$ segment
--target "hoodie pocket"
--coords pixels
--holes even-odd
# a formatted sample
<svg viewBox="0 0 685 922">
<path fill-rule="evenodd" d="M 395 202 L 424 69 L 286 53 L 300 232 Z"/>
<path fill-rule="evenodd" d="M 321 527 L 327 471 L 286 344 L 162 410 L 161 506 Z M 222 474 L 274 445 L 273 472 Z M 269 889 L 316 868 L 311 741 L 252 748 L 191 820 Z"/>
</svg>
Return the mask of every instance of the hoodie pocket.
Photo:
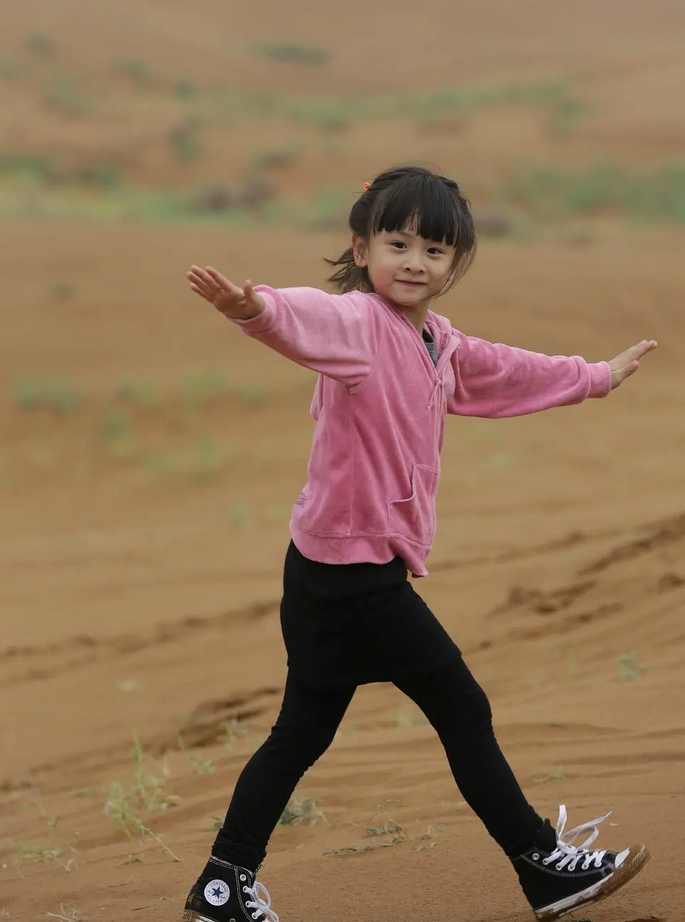
<svg viewBox="0 0 685 922">
<path fill-rule="evenodd" d="M 391 501 L 387 508 L 389 533 L 399 535 L 412 543 L 424 546 L 430 546 L 434 538 L 436 525 L 435 496 L 439 472 L 431 467 L 424 465 L 414 465 L 411 474 L 411 494 L 408 498 Z"/>
</svg>

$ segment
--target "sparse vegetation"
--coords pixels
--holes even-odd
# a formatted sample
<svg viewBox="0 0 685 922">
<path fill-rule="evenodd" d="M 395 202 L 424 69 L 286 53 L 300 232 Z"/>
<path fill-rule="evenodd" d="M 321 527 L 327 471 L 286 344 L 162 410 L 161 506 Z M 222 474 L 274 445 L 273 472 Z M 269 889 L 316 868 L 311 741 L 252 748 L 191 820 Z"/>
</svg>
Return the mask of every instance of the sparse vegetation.
<svg viewBox="0 0 685 922">
<path fill-rule="evenodd" d="M 230 383 L 223 373 L 212 368 L 208 368 L 193 372 L 186 376 L 181 384 L 180 393 L 182 400 L 193 408 L 201 408 L 225 400 L 233 391 Z"/>
<path fill-rule="evenodd" d="M 405 703 L 398 707 L 393 718 L 393 726 L 399 729 L 425 725 L 429 724 L 428 719 L 417 707 Z"/>
<path fill-rule="evenodd" d="M 236 742 L 240 739 L 244 739 L 248 734 L 247 728 L 243 726 L 240 718 L 234 716 L 226 723 L 225 727 L 224 746 L 229 752 L 233 750 Z"/>
<path fill-rule="evenodd" d="M 115 409 L 109 412 L 102 425 L 101 434 L 104 441 L 113 457 L 121 459 L 129 459 L 138 453 L 138 447 L 131 418 L 128 414 L 118 409 Z"/>
<path fill-rule="evenodd" d="M 85 95 L 78 85 L 69 80 L 62 79 L 51 83 L 44 97 L 46 103 L 66 115 L 79 117 L 88 113 L 93 107 L 92 101 Z"/>
<path fill-rule="evenodd" d="M 194 116 L 190 116 L 183 119 L 170 133 L 169 140 L 174 154 L 177 160 L 184 163 L 192 162 L 200 156 L 201 148 L 199 137 L 199 132 L 202 126 L 201 120 Z"/>
<path fill-rule="evenodd" d="M 50 290 L 52 297 L 58 300 L 67 300 L 73 297 L 76 292 L 76 286 L 70 282 L 65 280 L 61 280 L 53 283 Z"/>
<path fill-rule="evenodd" d="M 198 87 L 189 79 L 184 78 L 176 81 L 174 85 L 174 93 L 179 97 L 185 99 L 195 97 L 199 92 Z"/>
<path fill-rule="evenodd" d="M 71 871 L 75 864 L 75 858 L 71 857 L 65 861 L 63 855 L 66 848 L 74 854 L 76 850 L 72 846 L 33 844 L 21 843 L 5 840 L 14 850 L 26 860 L 48 863 L 53 861 L 59 864 L 67 871 Z"/>
<path fill-rule="evenodd" d="M 178 478 L 192 482 L 203 482 L 213 479 L 224 471 L 230 458 L 230 451 L 210 436 L 205 436 L 186 449 L 176 452 L 165 449 L 156 449 L 147 456 L 146 467 L 148 478 L 154 481 L 171 478 Z"/>
<path fill-rule="evenodd" d="M 412 841 L 412 837 L 404 826 L 393 819 L 385 810 L 381 809 L 369 818 L 369 823 L 378 816 L 382 817 L 384 821 L 382 826 L 367 826 L 365 838 L 380 838 L 389 837 L 389 841 L 380 841 L 365 845 L 330 849 L 324 850 L 323 855 L 340 855 L 366 852 L 379 848 L 385 848 Z M 437 835 L 442 832 L 442 828 L 430 825 L 426 833 L 420 836 L 420 840 L 424 841 L 428 840 L 429 844 L 415 846 L 414 851 L 435 847 Z"/>
<path fill-rule="evenodd" d="M 146 765 L 146 757 L 138 738 L 134 737 L 134 781 L 132 785 L 126 786 L 119 782 L 112 782 L 105 804 L 105 815 L 117 824 L 130 836 L 135 832 L 139 832 L 142 838 L 151 838 L 175 861 L 181 861 L 173 852 L 150 828 L 143 820 L 149 814 L 168 809 L 178 804 L 178 798 L 165 792 L 166 779 L 148 773 Z"/>
<path fill-rule="evenodd" d="M 68 907 L 61 903 L 59 913 L 46 912 L 46 915 L 51 918 L 62 920 L 62 922 L 84 922 L 88 918 L 74 907 Z"/>
<path fill-rule="evenodd" d="M 632 652 L 619 655 L 618 659 L 619 677 L 620 681 L 631 681 L 638 678 L 642 670 L 637 653 L 633 650 Z"/>
<path fill-rule="evenodd" d="M 680 223 L 685 222 L 685 165 L 666 165 L 650 173 L 636 174 L 615 163 L 605 163 L 593 166 L 582 172 L 573 173 L 549 166 L 536 168 L 511 181 L 502 193 L 503 197 L 541 218 L 556 218 L 568 215 L 610 213 L 637 219 L 670 221 Z"/>
<path fill-rule="evenodd" d="M 194 767 L 198 774 L 205 774 L 215 772 L 215 767 L 214 760 L 205 757 L 193 751 L 186 746 L 181 734 L 178 735 L 179 747 L 186 757 L 189 763 Z"/>
<path fill-rule="evenodd" d="M 73 387 L 67 382 L 55 379 L 41 378 L 20 378 L 14 382 L 13 389 L 16 406 L 23 410 L 44 409 L 54 410 L 63 413 L 71 413 L 79 406 L 80 400 Z"/>
<path fill-rule="evenodd" d="M 542 773 L 534 777 L 533 780 L 536 784 L 541 784 L 553 781 L 565 780 L 566 776 L 561 770 L 555 767 L 548 767 L 543 770 Z"/>
<path fill-rule="evenodd" d="M 259 55 L 274 61 L 299 64 L 310 66 L 321 66 L 327 64 L 330 58 L 330 54 L 327 50 L 298 43 L 286 42 L 288 43 L 264 43 L 257 46 L 256 50 Z"/>
<path fill-rule="evenodd" d="M 137 60 L 123 60 L 116 62 L 113 66 L 115 71 L 129 78 L 138 87 L 149 87 L 154 82 L 148 66 L 143 61 Z"/>
<path fill-rule="evenodd" d="M 132 405 L 136 407 L 148 410 L 158 408 L 162 401 L 161 394 L 154 384 L 146 380 L 128 380 L 120 383 L 115 387 L 113 395 L 115 399 Z"/>
<path fill-rule="evenodd" d="M 10 59 L 3 58 L 0 62 L 0 78 L 10 82 L 18 80 L 22 72 L 20 66 Z"/>
<path fill-rule="evenodd" d="M 301 799 L 294 795 L 290 800 L 278 821 L 278 825 L 283 825 L 296 826 L 304 823 L 313 825 L 320 820 L 328 826 L 328 821 L 323 813 L 318 807 L 315 801 L 309 798 Z"/>
<path fill-rule="evenodd" d="M 51 57 L 54 53 L 54 45 L 52 39 L 43 33 L 33 32 L 27 37 L 26 44 L 27 49 L 33 54 L 39 57 Z"/>
</svg>

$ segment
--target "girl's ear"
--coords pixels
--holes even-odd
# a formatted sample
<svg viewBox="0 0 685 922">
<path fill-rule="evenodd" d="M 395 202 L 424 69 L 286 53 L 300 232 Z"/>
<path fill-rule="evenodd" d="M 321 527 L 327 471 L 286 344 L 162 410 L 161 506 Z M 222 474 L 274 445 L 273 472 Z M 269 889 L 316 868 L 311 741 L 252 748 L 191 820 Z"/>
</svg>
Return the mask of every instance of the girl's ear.
<svg viewBox="0 0 685 922">
<path fill-rule="evenodd" d="M 366 252 L 367 248 L 365 239 L 353 233 L 352 238 L 352 247 L 355 263 L 359 268 L 363 268 L 367 266 Z"/>
</svg>

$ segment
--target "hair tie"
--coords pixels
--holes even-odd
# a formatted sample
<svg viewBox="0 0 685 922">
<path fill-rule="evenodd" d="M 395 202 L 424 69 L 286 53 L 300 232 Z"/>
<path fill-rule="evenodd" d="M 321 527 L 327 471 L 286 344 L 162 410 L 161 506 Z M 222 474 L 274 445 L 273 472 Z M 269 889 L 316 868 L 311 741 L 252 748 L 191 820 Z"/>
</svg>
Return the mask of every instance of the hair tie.
<svg viewBox="0 0 685 922">
<path fill-rule="evenodd" d="M 364 182 L 363 187 L 364 185 L 364 191 L 369 191 L 370 187 L 370 185 L 368 182 Z"/>
</svg>

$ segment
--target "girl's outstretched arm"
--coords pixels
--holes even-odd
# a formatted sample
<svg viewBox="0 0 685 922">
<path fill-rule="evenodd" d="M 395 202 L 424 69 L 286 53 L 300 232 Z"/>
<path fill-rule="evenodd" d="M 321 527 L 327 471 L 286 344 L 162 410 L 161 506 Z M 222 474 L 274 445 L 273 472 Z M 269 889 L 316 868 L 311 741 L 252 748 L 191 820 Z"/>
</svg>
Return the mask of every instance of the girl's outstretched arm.
<svg viewBox="0 0 685 922">
<path fill-rule="evenodd" d="M 495 344 L 455 331 L 461 345 L 451 358 L 456 380 L 455 394 L 448 404 L 448 412 L 457 415 L 497 418 L 525 415 L 554 407 L 579 403 L 590 397 L 604 397 L 637 369 L 640 358 L 656 347 L 656 341 L 644 341 L 621 354 L 609 362 L 589 363 L 579 356 L 550 356 L 500 344 Z"/>
<path fill-rule="evenodd" d="M 192 289 L 232 321 L 241 326 L 245 333 L 299 364 L 351 386 L 359 383 L 370 374 L 378 352 L 378 328 L 372 315 L 373 307 L 368 298 L 358 291 L 342 295 L 331 295 L 315 288 L 297 288 L 275 289 L 262 285 L 254 287 L 248 280 L 241 288 L 209 266 L 203 270 L 194 265 L 187 274 Z"/>
</svg>

